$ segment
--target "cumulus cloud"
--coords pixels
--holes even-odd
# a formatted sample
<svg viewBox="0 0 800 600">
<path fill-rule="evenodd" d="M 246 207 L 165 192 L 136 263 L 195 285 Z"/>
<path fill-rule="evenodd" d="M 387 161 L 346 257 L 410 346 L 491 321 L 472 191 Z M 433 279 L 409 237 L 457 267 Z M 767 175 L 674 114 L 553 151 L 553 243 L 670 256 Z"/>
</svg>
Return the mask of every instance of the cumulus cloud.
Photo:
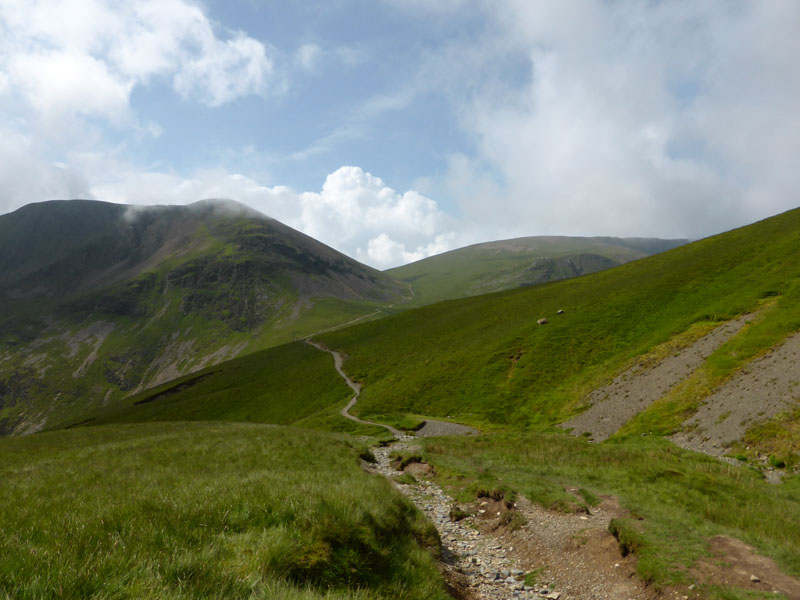
<svg viewBox="0 0 800 600">
<path fill-rule="evenodd" d="M 134 0 L 128 3 L 108 0 L 32 0 L 28 2 L 0 3 L 0 71 L 5 73 L 6 87 L 13 89 L 42 117 L 96 116 L 113 121 L 129 118 L 131 90 L 156 78 L 162 78 L 184 97 L 212 106 L 219 106 L 245 94 L 266 95 L 274 83 L 272 59 L 265 45 L 240 31 L 219 31 L 198 6 L 183 0 Z"/>
<path fill-rule="evenodd" d="M 113 181 L 93 186 L 91 190 L 93 197 L 109 201 L 142 204 L 174 203 L 187 204 L 202 198 L 231 198 L 248 205 L 301 231 L 369 265 L 383 269 L 426 257 L 453 248 L 459 239 L 453 229 L 454 223 L 441 211 L 436 202 L 412 190 L 401 194 L 385 184 L 382 180 L 358 167 L 345 166 L 328 175 L 320 191 L 297 192 L 285 186 L 264 186 L 249 177 L 215 170 L 200 172 L 189 178 L 165 173 L 130 170 Z"/>
</svg>

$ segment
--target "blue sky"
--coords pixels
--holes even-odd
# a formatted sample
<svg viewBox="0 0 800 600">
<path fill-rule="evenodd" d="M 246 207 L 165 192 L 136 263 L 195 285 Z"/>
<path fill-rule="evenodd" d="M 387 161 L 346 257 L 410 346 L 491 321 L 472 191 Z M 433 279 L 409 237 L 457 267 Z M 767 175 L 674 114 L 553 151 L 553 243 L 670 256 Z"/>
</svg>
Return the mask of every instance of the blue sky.
<svg viewBox="0 0 800 600">
<path fill-rule="evenodd" d="M 702 237 L 797 206 L 800 150 L 800 4 L 792 0 L 676 0 L 669 2 L 610 0 L 333 0 L 322 1 L 66 0 L 6 0 L 0 3 L 0 213 L 44 199 L 82 197 L 136 204 L 188 203 L 213 196 L 244 202 L 371 265 L 384 268 L 478 241 L 538 234 Z"/>
</svg>

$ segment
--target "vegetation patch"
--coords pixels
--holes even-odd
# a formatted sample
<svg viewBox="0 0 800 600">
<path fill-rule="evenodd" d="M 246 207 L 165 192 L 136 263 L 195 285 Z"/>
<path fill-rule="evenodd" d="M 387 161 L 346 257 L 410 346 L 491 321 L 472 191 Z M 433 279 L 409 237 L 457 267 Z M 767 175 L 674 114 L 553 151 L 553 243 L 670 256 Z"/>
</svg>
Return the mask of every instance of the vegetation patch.
<svg viewBox="0 0 800 600">
<path fill-rule="evenodd" d="M 505 433 L 484 435 L 473 439 L 451 438 L 428 439 L 424 441 L 426 458 L 435 466 L 438 478 L 448 491 L 456 497 L 475 487 L 489 489 L 480 482 L 495 481 L 493 488 L 514 489 L 536 503 L 559 510 L 579 510 L 597 500 L 598 495 L 614 495 L 634 517 L 615 521 L 618 539 L 637 555 L 637 570 L 643 579 L 658 585 L 686 583 L 688 570 L 698 559 L 706 555 L 707 539 L 716 535 L 729 535 L 756 546 L 760 552 L 773 558 L 788 574 L 800 575 L 800 557 L 795 550 L 800 544 L 800 477 L 791 478 L 781 485 L 770 485 L 756 472 L 748 468 L 724 463 L 714 458 L 684 450 L 657 436 L 635 436 L 602 444 L 591 444 L 582 439 L 566 435 Z M 578 492 L 581 503 L 565 489 L 593 490 L 587 494 Z"/>
<path fill-rule="evenodd" d="M 436 529 L 383 479 L 370 476 L 359 469 L 355 450 L 335 436 L 295 429 L 226 423 L 163 423 L 83 428 L 0 441 L 0 531 L 0 597 L 19 598 L 69 597 L 231 598 L 278 597 L 290 600 L 325 598 L 448 598 L 431 553 L 439 551 Z"/>
<path fill-rule="evenodd" d="M 340 420 L 343 431 L 351 428 L 337 412 L 352 393 L 335 370 L 331 356 L 300 342 L 296 342 L 235 359 L 133 396 L 124 401 L 124 406 L 111 408 L 96 414 L 93 424 L 133 422 L 213 420 L 282 424 L 291 424 L 306 420 L 305 424 L 333 430 Z M 335 415 L 332 423 L 324 417 L 331 414 Z"/>
</svg>

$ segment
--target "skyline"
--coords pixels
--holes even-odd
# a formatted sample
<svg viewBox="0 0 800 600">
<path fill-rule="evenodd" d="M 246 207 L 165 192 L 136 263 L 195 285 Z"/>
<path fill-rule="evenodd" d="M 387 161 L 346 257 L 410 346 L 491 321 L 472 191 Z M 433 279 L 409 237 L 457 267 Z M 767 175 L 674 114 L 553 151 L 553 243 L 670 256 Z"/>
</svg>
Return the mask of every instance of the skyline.
<svg viewBox="0 0 800 600">
<path fill-rule="evenodd" d="M 708 1 L 659 3 L 580 1 L 563 2 L 346 0 L 292 3 L 76 0 L 0 3 L 0 214 L 35 201 L 78 197 L 135 204 L 185 204 L 216 196 L 240 201 L 377 268 L 387 268 L 471 243 L 532 235 L 567 235 L 699 238 L 751 222 L 797 206 L 800 148 L 800 77 L 793 60 L 800 54 L 800 5 L 787 0 L 765 3 Z"/>
</svg>

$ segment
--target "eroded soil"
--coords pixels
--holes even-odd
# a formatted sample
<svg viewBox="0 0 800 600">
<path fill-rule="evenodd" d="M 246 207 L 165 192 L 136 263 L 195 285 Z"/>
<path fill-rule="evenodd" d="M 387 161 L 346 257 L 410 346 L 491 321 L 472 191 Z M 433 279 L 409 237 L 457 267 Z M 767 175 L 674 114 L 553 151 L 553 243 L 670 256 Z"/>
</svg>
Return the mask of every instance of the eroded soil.
<svg viewBox="0 0 800 600">
<path fill-rule="evenodd" d="M 633 417 L 668 392 L 671 388 L 685 379 L 693 372 L 718 348 L 737 333 L 752 316 L 745 315 L 737 319 L 724 323 L 676 355 L 670 355 L 654 367 L 642 370 L 637 366 L 632 367 L 618 376 L 609 384 L 592 391 L 588 398 L 591 408 L 561 425 L 566 428 L 571 428 L 573 434 L 580 435 L 589 432 L 595 441 L 603 441 L 612 435 Z"/>
<path fill-rule="evenodd" d="M 721 455 L 728 452 L 732 443 L 742 438 L 746 431 L 754 425 L 767 420 L 782 412 L 795 408 L 800 402 L 800 333 L 791 336 L 782 344 L 765 355 L 754 360 L 745 366 L 707 398 L 696 414 L 683 423 L 685 430 L 672 436 L 672 440 L 682 447 L 714 455 Z"/>
</svg>

